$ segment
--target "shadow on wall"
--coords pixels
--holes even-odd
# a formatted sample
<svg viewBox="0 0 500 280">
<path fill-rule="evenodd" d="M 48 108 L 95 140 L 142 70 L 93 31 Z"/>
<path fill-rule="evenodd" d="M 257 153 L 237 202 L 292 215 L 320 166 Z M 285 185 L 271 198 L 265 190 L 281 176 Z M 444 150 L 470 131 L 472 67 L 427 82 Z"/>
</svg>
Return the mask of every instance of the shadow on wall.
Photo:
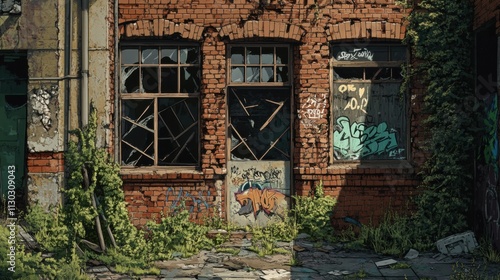
<svg viewBox="0 0 500 280">
<path fill-rule="evenodd" d="M 345 172 L 339 170 L 339 175 L 332 176 L 335 185 L 345 185 L 338 192 L 338 199 L 331 225 L 337 228 L 344 228 L 356 221 L 366 224 L 378 224 L 389 211 L 406 212 L 411 209 L 409 201 L 414 194 L 417 183 L 412 166 L 408 162 L 409 156 L 407 95 L 400 92 L 402 80 L 402 65 L 406 60 L 406 47 L 395 44 L 381 44 L 365 42 L 353 44 L 342 44 L 332 47 L 334 75 L 333 92 L 333 131 L 334 159 L 341 169 L 342 163 L 357 164 L 356 168 L 349 169 Z"/>
<path fill-rule="evenodd" d="M 498 39 L 495 33 L 495 24 L 491 25 L 479 30 L 476 34 L 476 81 L 475 94 L 479 101 L 479 109 L 482 117 L 478 126 L 483 131 L 478 140 L 478 147 L 476 160 L 477 164 L 475 179 L 476 183 L 474 197 L 474 227 L 477 235 L 492 241 L 495 248 L 500 250 L 500 202 L 498 194 L 500 190 L 499 185 L 498 128 L 499 124 L 498 111 L 498 98 L 497 67 L 498 59 L 497 55 L 498 47 Z"/>
</svg>

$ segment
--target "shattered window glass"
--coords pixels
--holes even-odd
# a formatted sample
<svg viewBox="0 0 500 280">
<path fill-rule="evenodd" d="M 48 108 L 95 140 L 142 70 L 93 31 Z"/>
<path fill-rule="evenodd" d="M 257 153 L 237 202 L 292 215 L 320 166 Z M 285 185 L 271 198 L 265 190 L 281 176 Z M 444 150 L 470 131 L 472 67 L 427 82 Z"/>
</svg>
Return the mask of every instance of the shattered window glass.
<svg viewBox="0 0 500 280">
<path fill-rule="evenodd" d="M 200 59 L 199 47 L 194 45 L 162 46 L 124 46 L 121 50 L 121 73 L 120 77 L 121 105 L 121 162 L 123 166 L 171 166 L 175 165 L 194 166 L 199 164 L 199 113 L 199 96 L 201 84 Z"/>
<path fill-rule="evenodd" d="M 146 166 L 153 165 L 154 161 L 154 100 L 124 100 L 122 103 L 122 122 L 121 126 L 122 130 L 122 164 L 126 165 L 141 166 Z"/>
<path fill-rule="evenodd" d="M 188 98 L 184 99 L 174 98 L 160 98 L 158 106 L 158 115 L 159 119 L 158 126 L 159 143 L 158 147 L 159 165 L 183 165 L 196 164 L 198 160 L 198 152 L 199 148 L 198 141 L 199 137 L 198 122 L 198 111 L 199 106 L 197 98 Z"/>
<path fill-rule="evenodd" d="M 231 160 L 290 160 L 290 100 L 289 89 L 279 88 L 230 88 L 228 96 L 231 145 Z"/>
</svg>

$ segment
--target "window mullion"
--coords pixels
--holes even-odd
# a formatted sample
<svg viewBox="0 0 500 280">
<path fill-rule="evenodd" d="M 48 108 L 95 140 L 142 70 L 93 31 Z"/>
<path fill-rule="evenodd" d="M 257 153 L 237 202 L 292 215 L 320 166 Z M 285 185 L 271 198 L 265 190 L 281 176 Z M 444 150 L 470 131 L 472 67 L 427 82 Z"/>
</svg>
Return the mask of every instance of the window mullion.
<svg viewBox="0 0 500 280">
<path fill-rule="evenodd" d="M 158 153 L 159 155 L 158 148 L 158 140 L 159 136 L 158 127 L 158 97 L 157 97 L 155 98 L 154 99 L 154 143 L 154 165 L 157 166 L 158 164 Z"/>
</svg>

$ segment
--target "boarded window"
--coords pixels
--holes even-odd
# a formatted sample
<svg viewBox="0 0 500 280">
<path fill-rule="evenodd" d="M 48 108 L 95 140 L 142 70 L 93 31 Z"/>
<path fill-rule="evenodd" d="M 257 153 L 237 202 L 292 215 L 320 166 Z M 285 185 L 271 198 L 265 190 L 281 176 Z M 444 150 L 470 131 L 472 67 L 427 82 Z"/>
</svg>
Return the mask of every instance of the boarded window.
<svg viewBox="0 0 500 280">
<path fill-rule="evenodd" d="M 175 46 L 126 46 L 121 48 L 121 161 L 123 166 L 187 166 L 199 164 L 199 108 L 200 64 L 199 47 L 187 45 Z"/>
<path fill-rule="evenodd" d="M 333 146 L 335 160 L 390 160 L 407 158 L 407 134 L 406 97 L 400 93 L 401 77 L 401 65 L 404 61 L 406 50 L 401 46 L 391 46 L 377 45 L 360 47 L 347 45 L 332 46 L 332 61 L 334 78 L 333 87 Z"/>
</svg>

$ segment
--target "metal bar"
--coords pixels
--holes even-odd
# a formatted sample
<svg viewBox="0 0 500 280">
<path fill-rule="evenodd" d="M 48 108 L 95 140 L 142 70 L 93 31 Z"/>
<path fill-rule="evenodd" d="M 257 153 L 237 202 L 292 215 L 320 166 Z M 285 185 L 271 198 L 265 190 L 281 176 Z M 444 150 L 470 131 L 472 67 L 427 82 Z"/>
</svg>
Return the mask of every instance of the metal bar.
<svg viewBox="0 0 500 280">
<path fill-rule="evenodd" d="M 52 80 L 56 81 L 70 79 L 80 79 L 81 77 L 82 76 L 74 75 L 65 75 L 67 76 L 57 77 L 31 77 L 26 80 L 33 81 L 37 81 Z M 11 81 L 11 79 L 0 79 L 1 80 L 7 80 Z"/>
</svg>

